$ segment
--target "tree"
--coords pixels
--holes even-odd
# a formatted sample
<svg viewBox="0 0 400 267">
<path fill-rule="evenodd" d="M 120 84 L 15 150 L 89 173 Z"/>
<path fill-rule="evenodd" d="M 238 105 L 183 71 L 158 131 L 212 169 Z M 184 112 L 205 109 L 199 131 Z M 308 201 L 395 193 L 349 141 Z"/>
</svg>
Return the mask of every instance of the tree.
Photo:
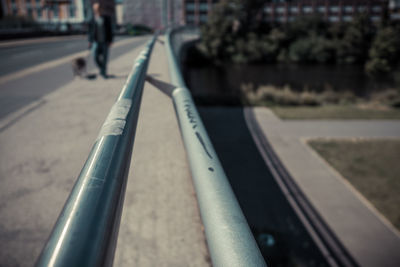
<svg viewBox="0 0 400 267">
<path fill-rule="evenodd" d="M 396 27 L 387 26 L 389 27 L 383 27 L 379 29 L 374 39 L 370 50 L 369 51 L 369 59 L 365 66 L 367 73 L 374 75 L 380 74 L 387 73 L 393 70 L 399 62 L 400 58 L 400 32 L 399 27 L 395 28 Z"/>
<path fill-rule="evenodd" d="M 226 60 L 231 60 L 237 62 L 243 62 L 256 61 L 262 58 L 259 42 L 262 37 L 260 33 L 261 25 L 263 25 L 263 7 L 266 2 L 265 0 L 229 0 L 222 1 L 214 8 L 207 24 L 202 27 L 202 41 L 200 45 L 201 51 L 208 57 L 212 59 L 216 62 L 220 62 Z M 255 50 L 250 51 L 247 46 L 248 42 Z"/>
<path fill-rule="evenodd" d="M 356 63 L 361 64 L 365 62 L 368 57 L 368 51 L 370 47 L 373 34 L 372 27 L 369 17 L 365 14 L 361 14 L 352 21 L 346 28 L 342 39 L 336 40 L 337 60 L 338 63 L 350 64 L 354 64 Z"/>
</svg>

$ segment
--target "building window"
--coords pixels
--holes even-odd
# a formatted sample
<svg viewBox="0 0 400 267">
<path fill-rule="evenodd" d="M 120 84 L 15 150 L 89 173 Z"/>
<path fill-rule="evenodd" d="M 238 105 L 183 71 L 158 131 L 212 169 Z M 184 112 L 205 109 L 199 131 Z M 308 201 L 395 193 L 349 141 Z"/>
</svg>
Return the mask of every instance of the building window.
<svg viewBox="0 0 400 267">
<path fill-rule="evenodd" d="M 195 4 L 193 3 L 188 3 L 186 6 L 186 10 L 189 11 L 194 11 L 195 9 Z"/>
<path fill-rule="evenodd" d="M 271 7 L 267 7 L 263 10 L 267 13 L 272 13 L 272 8 Z"/>
<path fill-rule="evenodd" d="M 12 9 L 17 9 L 17 6 L 15 0 L 11 0 L 11 5 Z M 13 12 L 14 12 L 14 11 L 13 10 Z"/>
<path fill-rule="evenodd" d="M 279 17 L 278 18 L 277 16 L 276 21 L 281 22 L 285 22 L 285 18 L 281 16 Z"/>
<path fill-rule="evenodd" d="M 379 6 L 374 6 L 373 8 L 372 6 L 372 11 L 374 12 L 378 12 L 376 13 L 381 12 L 381 7 Z"/>
<path fill-rule="evenodd" d="M 343 21 L 348 22 L 349 22 L 353 20 L 352 16 L 343 16 Z"/>
<path fill-rule="evenodd" d="M 276 12 L 280 14 L 284 13 L 285 9 L 284 7 L 277 7 L 276 10 Z"/>
<path fill-rule="evenodd" d="M 186 19 L 188 23 L 193 23 L 194 21 L 194 15 L 188 15 L 187 14 Z"/>
<path fill-rule="evenodd" d="M 330 16 L 329 19 L 330 22 L 338 22 L 339 21 L 339 17 L 337 16 Z"/>
<path fill-rule="evenodd" d="M 394 20 L 400 20 L 400 14 L 396 13 L 392 13 L 394 14 L 390 14 L 390 18 Z"/>
<path fill-rule="evenodd" d="M 364 6 L 359 6 L 357 9 L 358 12 L 362 12 L 366 11 L 366 7 Z"/>
<path fill-rule="evenodd" d="M 58 4 L 57 4 L 53 6 L 53 14 L 54 18 L 58 18 L 59 14 L 59 9 Z"/>
<path fill-rule="evenodd" d="M 31 7 L 27 7 L 27 16 L 30 18 L 34 17 L 33 16 L 33 12 Z"/>
<path fill-rule="evenodd" d="M 339 12 L 339 7 L 337 6 L 331 6 L 330 9 L 331 12 L 335 12 L 335 13 Z"/>
<path fill-rule="evenodd" d="M 69 8 L 69 16 L 70 18 L 74 18 L 75 17 L 75 13 L 76 7 L 74 5 L 70 5 Z"/>
<path fill-rule="evenodd" d="M 345 6 L 344 8 L 345 12 L 349 13 L 353 12 L 353 7 L 351 6 Z"/>
<path fill-rule="evenodd" d="M 42 18 L 42 11 L 40 7 L 37 7 L 36 11 L 37 15 L 38 18 Z"/>
<path fill-rule="evenodd" d="M 304 6 L 303 8 L 303 12 L 306 13 L 312 13 L 312 11 L 313 11 L 311 6 Z"/>
<path fill-rule="evenodd" d="M 206 3 L 200 3 L 199 9 L 201 10 L 199 11 L 207 11 L 208 9 L 208 4 Z"/>
<path fill-rule="evenodd" d="M 200 15 L 200 22 L 204 22 L 203 23 L 207 22 L 207 15 Z"/>
<path fill-rule="evenodd" d="M 326 7 L 321 6 L 317 8 L 318 12 L 322 13 L 326 12 Z"/>
<path fill-rule="evenodd" d="M 297 8 L 299 7 L 290 7 L 290 12 L 293 13 L 297 13 L 299 9 Z"/>
<path fill-rule="evenodd" d="M 380 21 L 380 17 L 378 16 L 372 16 L 371 19 L 374 23 L 375 22 Z"/>
</svg>

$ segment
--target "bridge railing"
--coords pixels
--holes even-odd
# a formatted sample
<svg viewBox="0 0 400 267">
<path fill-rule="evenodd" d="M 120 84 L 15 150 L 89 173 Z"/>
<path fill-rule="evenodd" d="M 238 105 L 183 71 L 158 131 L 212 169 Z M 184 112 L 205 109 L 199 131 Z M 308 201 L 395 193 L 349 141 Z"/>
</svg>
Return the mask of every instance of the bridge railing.
<svg viewBox="0 0 400 267">
<path fill-rule="evenodd" d="M 213 266 L 267 266 L 253 236 L 215 151 L 199 115 L 190 93 L 185 84 L 176 55 L 176 46 L 181 44 L 175 44 L 175 50 L 171 40 L 184 40 L 186 37 L 177 37 L 177 35 L 196 36 L 190 35 L 190 31 L 184 28 L 167 31 L 166 44 L 170 73 L 172 81 L 177 88 L 172 93 L 173 101 L 181 132 L 189 161 L 201 215 L 205 230 L 206 238 Z"/>
<path fill-rule="evenodd" d="M 149 59 L 156 37 L 152 38 L 136 60 L 133 68 L 117 100 L 104 123 L 80 174 L 44 248 L 37 262 L 36 266 L 111 266 L 113 261 L 127 178 L 144 83 Z M 266 266 L 266 265 L 220 163 L 199 115 L 190 93 L 183 80 L 176 55 L 172 48 L 171 37 L 181 30 L 177 30 L 167 32 L 166 46 L 172 80 L 177 87 L 172 93 L 172 97 L 189 161 L 211 258 L 214 266 Z M 180 39 L 184 43 L 189 39 Z"/>
<path fill-rule="evenodd" d="M 138 57 L 130 74 L 117 100 L 106 119 L 78 178 L 43 250 L 36 265 L 41 266 L 111 266 L 113 261 L 127 178 L 141 100 L 142 92 L 149 60 L 156 37 L 155 35 L 152 40 L 148 42 L 145 48 Z"/>
</svg>

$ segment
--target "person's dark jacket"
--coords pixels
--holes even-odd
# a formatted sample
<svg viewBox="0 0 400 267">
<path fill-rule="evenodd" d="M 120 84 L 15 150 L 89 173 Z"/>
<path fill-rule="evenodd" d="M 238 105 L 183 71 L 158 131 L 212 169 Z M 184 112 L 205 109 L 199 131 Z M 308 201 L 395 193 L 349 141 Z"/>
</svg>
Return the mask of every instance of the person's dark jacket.
<svg viewBox="0 0 400 267">
<path fill-rule="evenodd" d="M 92 18 L 90 22 L 89 23 L 89 42 L 91 43 L 95 42 L 100 43 L 112 43 L 113 39 L 112 24 L 112 18 L 109 16 L 101 16 L 98 18 Z"/>
</svg>

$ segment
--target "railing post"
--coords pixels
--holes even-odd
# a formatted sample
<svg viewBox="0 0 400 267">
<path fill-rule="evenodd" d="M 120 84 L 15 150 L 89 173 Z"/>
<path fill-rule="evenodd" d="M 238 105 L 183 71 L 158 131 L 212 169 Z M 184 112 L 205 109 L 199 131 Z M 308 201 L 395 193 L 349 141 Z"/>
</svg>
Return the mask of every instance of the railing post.
<svg viewBox="0 0 400 267">
<path fill-rule="evenodd" d="M 37 262 L 36 266 L 108 266 L 112 265 L 115 249 L 127 177 L 140 106 L 145 76 L 150 56 L 156 37 L 155 35 L 136 60 L 133 68 L 117 100 L 104 123 L 85 164 L 80 174 L 44 248 Z"/>
</svg>

